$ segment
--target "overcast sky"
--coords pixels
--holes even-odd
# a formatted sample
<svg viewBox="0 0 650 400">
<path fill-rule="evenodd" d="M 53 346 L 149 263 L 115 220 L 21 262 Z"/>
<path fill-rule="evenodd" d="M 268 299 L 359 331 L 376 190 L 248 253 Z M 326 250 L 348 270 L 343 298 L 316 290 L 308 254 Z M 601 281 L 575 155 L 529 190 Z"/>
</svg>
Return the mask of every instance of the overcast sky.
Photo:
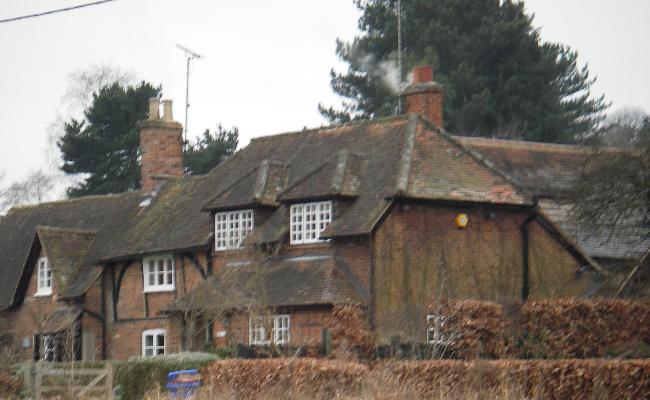
<svg viewBox="0 0 650 400">
<path fill-rule="evenodd" d="M 177 121 L 185 122 L 186 56 L 175 45 L 180 44 L 206 57 L 193 62 L 190 84 L 189 136 L 193 138 L 219 123 L 240 128 L 240 145 L 246 145 L 252 137 L 316 127 L 326 123 L 317 112 L 317 104 L 338 105 L 341 101 L 331 92 L 329 71 L 333 68 L 343 69 L 335 54 L 335 39 L 351 40 L 358 32 L 357 23 L 360 13 L 351 0 L 248 0 L 226 1 L 204 0 L 117 0 L 112 2 L 61 13 L 0 24 L 0 118 L 0 170 L 6 173 L 5 184 L 25 177 L 46 164 L 47 127 L 66 111 L 61 104 L 69 74 L 92 65 L 110 63 L 116 67 L 130 69 L 141 79 L 163 86 L 163 98 L 174 100 L 174 116 Z M 612 111 L 624 106 L 635 106 L 650 110 L 650 0 L 526 0 L 527 12 L 535 14 L 534 25 L 540 28 L 543 41 L 561 42 L 579 51 L 579 63 L 588 63 L 591 74 L 598 78 L 592 92 L 612 102 Z M 92 0 L 2 0 L 0 4 L 0 20 L 83 4 Z"/>
</svg>

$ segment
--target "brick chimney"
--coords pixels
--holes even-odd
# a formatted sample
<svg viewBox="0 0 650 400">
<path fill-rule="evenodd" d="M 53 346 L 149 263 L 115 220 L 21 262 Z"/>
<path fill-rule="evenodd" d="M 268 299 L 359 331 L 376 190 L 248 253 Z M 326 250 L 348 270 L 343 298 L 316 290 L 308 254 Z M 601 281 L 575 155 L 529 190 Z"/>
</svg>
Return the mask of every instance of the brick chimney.
<svg viewBox="0 0 650 400">
<path fill-rule="evenodd" d="M 411 113 L 416 112 L 424 116 L 437 125 L 442 127 L 442 98 L 444 90 L 442 86 L 433 80 L 433 66 L 421 66 L 413 68 L 413 83 L 405 88 L 401 95 L 404 113 Z"/>
<path fill-rule="evenodd" d="M 146 198 L 151 197 L 158 184 L 166 178 L 183 177 L 182 148 L 182 134 L 183 128 L 180 123 L 173 121 L 171 100 L 163 100 L 163 115 L 161 119 L 159 113 L 160 101 L 153 97 L 149 102 L 149 118 L 141 123 L 140 144 L 142 157 L 141 162 L 142 196 Z"/>
</svg>

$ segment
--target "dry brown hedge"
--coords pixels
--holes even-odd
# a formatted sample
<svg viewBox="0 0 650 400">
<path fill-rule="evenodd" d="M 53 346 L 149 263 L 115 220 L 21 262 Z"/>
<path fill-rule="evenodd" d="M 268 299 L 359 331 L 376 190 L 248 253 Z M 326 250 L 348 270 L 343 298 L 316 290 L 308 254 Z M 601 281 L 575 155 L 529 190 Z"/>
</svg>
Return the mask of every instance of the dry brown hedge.
<svg viewBox="0 0 650 400">
<path fill-rule="evenodd" d="M 453 331 L 455 339 L 452 348 L 454 352 L 454 357 L 464 359 L 473 359 L 478 357 L 493 358 L 501 358 L 506 352 L 506 340 L 508 332 L 508 325 L 503 306 L 497 303 L 472 300 L 455 301 L 451 300 L 438 307 L 429 307 L 429 314 L 435 314 L 439 313 L 445 317 L 445 324 L 443 328 Z"/>
<path fill-rule="evenodd" d="M 14 379 L 10 376 L 0 371 L 0 394 L 8 396 L 16 395 L 22 387 L 22 382 Z"/>
<path fill-rule="evenodd" d="M 220 390 L 228 390 L 238 397 L 249 398 L 260 392 L 270 392 L 285 396 L 300 394 L 308 395 L 312 394 L 335 391 L 342 394 L 356 393 L 363 376 L 368 370 L 365 365 L 353 362 L 322 360 L 303 358 L 284 358 L 280 359 L 252 360 L 232 359 L 214 363 L 204 369 L 204 380 L 206 384 Z"/>
<path fill-rule="evenodd" d="M 457 338 L 453 346 L 454 357 L 462 359 L 489 358 L 577 358 L 581 359 L 603 357 L 608 349 L 639 343 L 647 349 L 650 345 L 650 302 L 625 300 L 590 300 L 570 298 L 532 301 L 519 304 L 514 303 L 503 305 L 498 303 L 470 300 L 453 300 L 430 310 L 445 316 L 445 328 L 454 332 Z"/>
<path fill-rule="evenodd" d="M 602 357 L 607 348 L 624 343 L 643 341 L 650 345 L 650 302 L 623 300 L 556 299 L 525 302 L 521 309 L 521 329 L 527 335 L 523 343 L 529 352 L 536 352 L 547 358 L 583 358 Z"/>
<path fill-rule="evenodd" d="M 302 395 L 308 398 L 317 398 L 337 396 L 363 396 L 369 382 L 398 382 L 419 398 L 435 398 L 469 392 L 482 393 L 504 389 L 516 388 L 527 399 L 650 399 L 650 360 L 499 360 L 489 361 L 481 360 L 467 361 L 445 360 L 418 362 L 389 362 L 378 364 L 373 370 L 363 364 L 330 360 L 298 359 L 269 359 L 264 360 L 232 360 L 217 362 L 205 368 L 204 378 L 207 385 L 221 392 L 227 391 L 239 398 L 254 398 L 261 393 L 271 393 L 283 397 Z"/>
<path fill-rule="evenodd" d="M 420 391 L 430 392 L 444 388 L 449 391 L 462 388 L 479 389 L 483 387 L 513 386 L 522 388 L 525 396 L 531 398 L 558 399 L 588 399 L 597 398 L 620 399 L 643 399 L 650 398 L 650 361 L 646 360 L 619 361 L 589 359 L 591 360 L 498 360 L 490 361 L 480 360 L 467 362 L 463 361 L 445 360 L 421 362 L 391 363 L 388 367 L 400 380 L 414 385 Z"/>
<path fill-rule="evenodd" d="M 332 320 L 328 326 L 332 333 L 334 350 L 332 356 L 335 358 L 345 358 L 344 352 L 349 351 L 361 358 L 369 359 L 376 347 L 375 339 L 368 322 L 365 310 L 361 307 L 357 305 L 336 305 L 333 309 Z"/>
</svg>

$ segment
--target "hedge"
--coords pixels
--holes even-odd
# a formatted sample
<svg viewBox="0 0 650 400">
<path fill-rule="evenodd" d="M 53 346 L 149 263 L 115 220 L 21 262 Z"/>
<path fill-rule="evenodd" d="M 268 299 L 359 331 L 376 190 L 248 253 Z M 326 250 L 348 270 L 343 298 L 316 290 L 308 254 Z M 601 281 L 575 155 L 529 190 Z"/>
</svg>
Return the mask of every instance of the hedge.
<svg viewBox="0 0 650 400">
<path fill-rule="evenodd" d="M 222 359 L 215 354 L 205 353 L 174 353 L 176 354 L 163 355 L 152 357 L 134 357 L 126 361 L 118 362 L 114 363 L 114 383 L 117 393 L 122 400 L 141 400 L 145 393 L 156 387 L 157 385 L 166 390 L 167 378 L 169 372 L 189 369 L 198 369 Z"/>
<path fill-rule="evenodd" d="M 497 360 L 491 361 L 481 360 L 467 361 L 445 360 L 414 362 L 383 362 L 371 367 L 366 364 L 335 360 L 291 359 L 241 360 L 232 359 L 215 363 L 203 369 L 206 389 L 240 398 L 262 398 L 303 396 L 309 398 L 362 397 L 380 394 L 389 395 L 391 391 L 407 388 L 412 398 L 456 398 L 463 393 L 512 393 L 513 389 L 526 398 L 535 399 L 641 399 L 650 397 L 650 360 Z"/>
</svg>

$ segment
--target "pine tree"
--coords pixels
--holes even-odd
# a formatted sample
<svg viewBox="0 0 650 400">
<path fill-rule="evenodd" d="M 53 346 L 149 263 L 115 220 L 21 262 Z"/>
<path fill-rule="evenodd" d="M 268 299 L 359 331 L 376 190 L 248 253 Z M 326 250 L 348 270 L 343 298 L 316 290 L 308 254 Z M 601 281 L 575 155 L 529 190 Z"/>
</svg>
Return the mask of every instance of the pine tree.
<svg viewBox="0 0 650 400">
<path fill-rule="evenodd" d="M 238 145 L 238 130 L 235 126 L 230 130 L 225 130 L 221 124 L 218 124 L 216 133 L 212 134 L 209 129 L 205 131 L 202 138 L 197 138 L 196 143 L 192 144 L 188 142 L 185 143 L 183 162 L 186 175 L 196 175 L 207 174 L 213 168 L 229 156 L 234 153 Z"/>
<path fill-rule="evenodd" d="M 64 162 L 61 168 L 67 174 L 84 174 L 84 181 L 67 189 L 68 197 L 117 193 L 139 189 L 141 185 L 140 167 L 138 162 L 140 139 L 140 130 L 137 124 L 148 117 L 148 100 L 159 96 L 161 89 L 143 81 L 137 86 L 123 86 L 119 83 L 114 83 L 101 89 L 93 95 L 92 103 L 84 112 L 84 120 L 71 119 L 65 126 L 65 133 L 57 142 Z M 199 174 L 206 173 L 229 155 L 236 149 L 238 142 L 237 128 L 225 132 L 220 125 L 216 137 L 206 131 L 203 138 L 195 144 L 186 143 L 184 149 L 184 164 L 188 174 Z"/>
<path fill-rule="evenodd" d="M 124 87 L 117 83 L 103 88 L 93 96 L 92 105 L 84 111 L 85 119 L 81 121 L 73 119 L 65 125 L 65 135 L 56 142 L 62 154 L 64 163 L 61 168 L 65 173 L 74 174 L 82 173 L 87 174 L 86 179 L 75 187 L 70 187 L 67 192 L 69 197 L 79 197 L 88 195 L 118 193 L 138 189 L 140 185 L 140 169 L 138 163 L 139 133 L 138 122 L 148 118 L 148 99 L 157 97 L 162 89 L 142 81 L 139 85 Z"/>
<path fill-rule="evenodd" d="M 542 44 L 537 31 L 532 26 L 532 17 L 525 14 L 523 1 L 506 0 L 402 0 L 402 16 L 403 70 L 390 79 L 397 55 L 396 0 L 357 0 L 357 6 L 364 11 L 359 24 L 363 33 L 350 44 L 338 42 L 337 53 L 350 66 L 347 73 L 332 72 L 332 89 L 344 98 L 342 110 L 319 106 L 321 113 L 333 123 L 391 115 L 396 112 L 401 83 L 414 65 L 434 64 L 435 79 L 445 86 L 444 107 L 445 127 L 454 134 L 510 138 L 563 143 L 573 142 L 575 136 L 594 129 L 607 105 L 603 98 L 591 99 L 589 90 L 594 80 L 589 78 L 588 67 L 578 68 L 576 52 L 560 44 Z"/>
</svg>

